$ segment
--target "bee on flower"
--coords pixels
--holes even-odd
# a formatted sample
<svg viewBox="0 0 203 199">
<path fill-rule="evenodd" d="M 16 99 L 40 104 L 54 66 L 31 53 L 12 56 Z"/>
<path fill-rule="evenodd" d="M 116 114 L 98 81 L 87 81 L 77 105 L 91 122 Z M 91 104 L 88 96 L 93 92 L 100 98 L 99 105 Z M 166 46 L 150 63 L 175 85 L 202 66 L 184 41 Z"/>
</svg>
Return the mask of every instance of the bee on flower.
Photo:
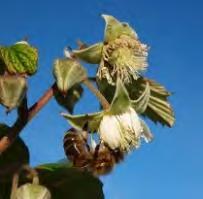
<svg viewBox="0 0 203 199">
<path fill-rule="evenodd" d="M 92 173 L 97 176 L 100 175 L 108 174 L 113 169 L 116 164 L 123 160 L 124 156 L 124 155 L 121 151 L 117 150 L 113 150 L 111 149 L 106 145 L 102 142 L 96 143 L 95 139 L 91 139 L 91 143 L 88 143 L 88 132 L 84 130 L 78 130 L 74 128 L 70 128 L 66 133 L 64 137 L 64 150 L 67 157 L 73 164 L 74 167 L 84 171 L 88 171 Z"/>
<path fill-rule="evenodd" d="M 144 122 L 140 119 L 138 115 L 134 109 L 129 98 L 128 93 L 121 81 L 118 78 L 116 90 L 114 97 L 109 109 L 97 113 L 75 116 L 77 115 L 71 115 L 64 113 L 62 114 L 70 123 L 74 128 L 82 129 L 84 124 L 88 124 L 88 128 L 89 128 L 91 132 L 98 132 L 101 141 L 106 145 L 112 150 L 119 150 L 125 153 L 135 149 L 139 148 L 142 137 L 147 142 L 151 141 L 153 137 L 149 129 Z"/>
<path fill-rule="evenodd" d="M 83 127 L 87 125 L 89 133 L 97 133 L 100 142 L 93 147 L 89 147 L 88 157 L 92 157 L 88 161 L 88 168 L 94 173 L 99 175 L 110 172 L 115 164 L 119 163 L 123 159 L 125 155 L 141 146 L 142 141 L 149 142 L 154 138 L 147 124 L 138 116 L 142 115 L 146 116 L 156 123 L 158 122 L 171 128 L 175 121 L 174 112 L 167 99 L 172 94 L 166 90 L 165 87 L 153 80 L 143 77 L 142 72 L 146 70 L 148 65 L 147 59 L 149 47 L 140 41 L 135 31 L 126 23 L 121 22 L 112 16 L 108 15 L 102 15 L 106 23 L 104 34 L 104 41 L 88 47 L 79 41 L 79 50 L 72 50 L 72 57 L 78 59 L 85 61 L 92 64 L 98 64 L 96 78 L 96 82 L 99 90 L 89 85 L 88 80 L 83 82 L 98 98 L 104 110 L 95 113 L 79 115 L 62 114 L 75 129 L 82 131 Z"/>
</svg>

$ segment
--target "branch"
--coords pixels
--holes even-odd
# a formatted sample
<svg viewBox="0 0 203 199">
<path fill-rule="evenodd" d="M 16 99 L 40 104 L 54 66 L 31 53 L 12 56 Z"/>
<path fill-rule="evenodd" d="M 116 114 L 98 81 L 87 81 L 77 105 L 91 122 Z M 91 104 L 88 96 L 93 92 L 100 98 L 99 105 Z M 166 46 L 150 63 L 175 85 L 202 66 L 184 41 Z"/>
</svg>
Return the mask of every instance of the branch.
<svg viewBox="0 0 203 199">
<path fill-rule="evenodd" d="M 15 140 L 23 129 L 32 118 L 44 107 L 53 96 L 54 94 L 54 92 L 57 88 L 56 84 L 54 83 L 44 94 L 37 102 L 28 109 L 27 106 L 27 98 L 24 98 L 23 102 L 22 100 L 22 103 L 18 109 L 18 117 L 16 121 L 12 127 L 10 129 L 7 136 L 2 137 L 0 140 L 0 154 L 4 152 Z"/>
<path fill-rule="evenodd" d="M 54 93 L 57 89 L 57 86 L 55 82 L 45 93 L 36 103 L 32 106 L 31 107 L 29 110 L 28 120 L 30 120 L 40 111 L 42 107 L 46 105 L 49 100 L 53 97 Z"/>
<path fill-rule="evenodd" d="M 108 109 L 110 105 L 106 99 L 100 91 L 87 79 L 85 79 L 84 81 L 83 79 L 83 84 L 87 86 L 91 92 L 95 94 L 94 95 L 97 97 L 101 104 L 104 109 Z"/>
</svg>

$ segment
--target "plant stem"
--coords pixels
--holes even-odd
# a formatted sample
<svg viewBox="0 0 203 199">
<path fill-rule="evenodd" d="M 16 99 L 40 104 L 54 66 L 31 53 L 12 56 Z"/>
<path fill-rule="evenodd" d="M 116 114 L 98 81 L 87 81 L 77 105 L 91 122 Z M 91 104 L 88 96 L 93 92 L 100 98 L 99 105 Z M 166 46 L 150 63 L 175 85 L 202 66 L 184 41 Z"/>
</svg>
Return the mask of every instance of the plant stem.
<svg viewBox="0 0 203 199">
<path fill-rule="evenodd" d="M 4 152 L 15 140 L 16 138 L 27 124 L 48 102 L 53 96 L 54 94 L 54 92 L 57 88 L 56 84 L 54 83 L 44 94 L 37 102 L 28 109 L 27 106 L 27 99 L 25 98 L 22 103 L 20 107 L 18 109 L 18 117 L 16 121 L 12 127 L 10 129 L 7 136 L 2 137 L 0 140 L 0 154 Z"/>
<path fill-rule="evenodd" d="M 46 105 L 49 100 L 53 97 L 54 93 L 54 90 L 55 92 L 57 90 L 57 86 L 55 82 L 44 94 L 34 105 L 30 107 L 29 111 L 28 120 L 30 120 L 40 111 L 42 107 Z"/>
<path fill-rule="evenodd" d="M 89 89 L 90 90 L 91 90 L 93 94 L 94 92 L 94 94 L 99 100 L 103 108 L 104 109 L 108 109 L 110 107 L 109 103 L 99 90 L 87 79 L 86 78 L 83 82 L 83 84 L 87 86 Z"/>
</svg>

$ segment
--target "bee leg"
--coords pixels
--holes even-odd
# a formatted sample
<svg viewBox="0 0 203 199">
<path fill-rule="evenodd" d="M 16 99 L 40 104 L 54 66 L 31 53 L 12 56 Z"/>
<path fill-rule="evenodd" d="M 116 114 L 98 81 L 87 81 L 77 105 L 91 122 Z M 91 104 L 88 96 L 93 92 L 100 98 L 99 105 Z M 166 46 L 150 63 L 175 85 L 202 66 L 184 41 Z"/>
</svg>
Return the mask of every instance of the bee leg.
<svg viewBox="0 0 203 199">
<path fill-rule="evenodd" d="M 76 143 L 73 144 L 73 145 L 76 150 L 78 153 L 79 154 L 80 154 L 80 150 L 78 148 Z"/>
<path fill-rule="evenodd" d="M 97 145 L 94 152 L 94 159 L 97 159 L 98 157 L 101 144 L 101 142 L 98 144 Z"/>
</svg>

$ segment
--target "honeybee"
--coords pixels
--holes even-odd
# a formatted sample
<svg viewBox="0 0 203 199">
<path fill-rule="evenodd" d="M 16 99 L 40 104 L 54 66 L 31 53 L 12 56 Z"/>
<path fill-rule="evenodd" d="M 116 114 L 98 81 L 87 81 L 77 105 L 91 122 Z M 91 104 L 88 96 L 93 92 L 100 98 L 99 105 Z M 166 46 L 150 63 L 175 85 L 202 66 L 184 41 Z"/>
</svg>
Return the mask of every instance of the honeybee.
<svg viewBox="0 0 203 199">
<path fill-rule="evenodd" d="M 89 145 L 88 140 L 88 133 L 85 129 L 84 131 L 79 131 L 73 128 L 71 128 L 66 134 L 64 138 L 64 150 L 69 160 L 72 161 L 73 165 L 77 168 L 78 168 L 82 170 L 88 171 L 97 176 L 107 174 L 112 171 L 115 165 L 116 164 L 123 160 L 124 156 L 124 154 L 119 150 L 113 150 L 111 149 L 101 141 L 100 141 L 97 145 L 95 141 L 94 144 Z"/>
<path fill-rule="evenodd" d="M 102 143 L 98 144 L 93 154 L 93 160 L 91 163 L 91 165 L 92 173 L 96 175 L 102 175 L 110 173 L 113 170 L 114 166 L 122 160 L 123 160 L 124 155 L 120 151 L 118 152 L 114 150 L 112 150 L 107 146 L 104 143 L 100 142 Z"/>
<path fill-rule="evenodd" d="M 81 131 L 81 132 L 73 128 L 71 128 L 66 134 L 64 137 L 64 150 L 66 155 L 71 162 L 73 162 L 73 165 L 78 168 L 84 169 L 89 167 L 89 164 L 90 160 L 92 157 L 90 153 L 90 149 L 88 144 L 87 143 L 87 132 L 85 131 Z"/>
</svg>

